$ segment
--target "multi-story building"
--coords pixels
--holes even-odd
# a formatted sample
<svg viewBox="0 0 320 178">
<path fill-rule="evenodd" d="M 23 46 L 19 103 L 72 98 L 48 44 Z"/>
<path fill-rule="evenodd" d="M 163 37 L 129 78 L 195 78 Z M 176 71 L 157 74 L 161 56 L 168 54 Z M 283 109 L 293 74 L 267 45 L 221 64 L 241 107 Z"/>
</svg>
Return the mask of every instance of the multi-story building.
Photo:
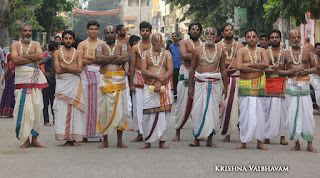
<svg viewBox="0 0 320 178">
<path fill-rule="evenodd" d="M 122 16 L 121 23 L 125 25 L 126 26 L 130 24 L 132 24 L 136 27 L 134 29 L 130 30 L 130 32 L 132 35 L 136 35 L 140 36 L 139 31 L 139 26 L 140 22 L 145 21 L 146 21 L 152 24 L 151 13 L 150 7 L 151 9 L 152 7 L 152 0 L 122 0 L 121 4 L 122 6 Z M 139 2 L 141 2 L 141 7 L 139 6 Z"/>
</svg>

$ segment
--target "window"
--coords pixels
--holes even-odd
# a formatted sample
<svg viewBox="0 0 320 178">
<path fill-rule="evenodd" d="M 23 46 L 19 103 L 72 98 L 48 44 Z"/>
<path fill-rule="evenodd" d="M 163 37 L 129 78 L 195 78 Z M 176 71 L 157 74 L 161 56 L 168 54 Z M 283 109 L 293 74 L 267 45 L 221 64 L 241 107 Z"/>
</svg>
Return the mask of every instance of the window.
<svg viewBox="0 0 320 178">
<path fill-rule="evenodd" d="M 146 6 L 149 6 L 150 4 L 150 0 L 146 0 Z"/>
<path fill-rule="evenodd" d="M 138 7 L 139 5 L 139 0 L 136 0 L 136 3 Z"/>
<path fill-rule="evenodd" d="M 128 0 L 128 6 L 132 6 L 132 0 Z"/>
</svg>

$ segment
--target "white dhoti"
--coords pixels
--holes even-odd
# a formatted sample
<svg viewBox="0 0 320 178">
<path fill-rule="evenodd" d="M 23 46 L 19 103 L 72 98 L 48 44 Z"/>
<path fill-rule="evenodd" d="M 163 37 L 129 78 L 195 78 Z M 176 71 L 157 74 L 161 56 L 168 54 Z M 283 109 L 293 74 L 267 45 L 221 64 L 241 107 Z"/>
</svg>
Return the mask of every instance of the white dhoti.
<svg viewBox="0 0 320 178">
<path fill-rule="evenodd" d="M 15 105 L 13 115 L 16 125 L 15 131 L 16 133 L 16 137 L 21 140 L 22 143 L 26 142 L 30 135 L 37 136 L 39 135 L 40 127 L 43 122 L 43 98 L 41 89 L 48 87 L 48 84 L 46 78 L 38 67 L 31 65 L 23 65 L 15 67 Z"/>
<path fill-rule="evenodd" d="M 230 77 L 229 78 L 228 91 L 227 97 L 223 102 L 223 104 L 225 108 L 223 113 L 221 125 L 221 129 L 220 131 L 221 135 L 231 135 L 233 131 L 237 129 L 239 114 L 239 101 L 238 92 L 239 76 L 232 76 Z"/>
<path fill-rule="evenodd" d="M 288 120 L 287 120 L 289 132 L 289 136 L 290 140 L 297 141 L 300 135 L 305 140 L 309 142 L 313 142 L 313 136 L 315 125 L 313 114 L 312 99 L 311 101 L 309 83 L 310 77 L 296 77 L 294 78 L 288 78 L 286 85 L 286 99 L 288 106 Z"/>
<path fill-rule="evenodd" d="M 175 120 L 176 126 L 175 124 L 175 129 L 181 129 L 189 118 L 190 118 L 190 113 L 192 106 L 192 100 L 188 98 L 189 72 L 189 68 L 191 67 L 185 64 L 182 64 L 180 68 L 179 75 L 179 81 L 177 85 L 177 100 L 174 118 L 175 116 Z"/>
<path fill-rule="evenodd" d="M 265 115 L 265 138 L 267 139 L 271 139 L 276 136 L 280 134 L 280 136 L 285 136 L 285 134 L 287 127 L 287 122 L 286 124 L 287 118 L 287 105 L 286 100 L 285 98 L 271 97 L 265 97 L 263 103 L 263 107 Z"/>
<path fill-rule="evenodd" d="M 83 137 L 82 133 L 83 127 L 82 117 L 85 110 L 83 94 L 83 88 L 81 82 L 80 76 L 75 74 L 67 73 L 62 74 L 58 74 L 56 80 L 56 89 L 55 98 L 53 106 L 54 111 L 55 115 L 55 136 L 56 140 L 60 140 L 73 141 L 71 140 L 81 141 Z"/>
<path fill-rule="evenodd" d="M 239 119 L 240 137 L 242 143 L 247 143 L 251 141 L 253 136 L 260 141 L 264 140 L 265 126 L 265 118 L 263 108 L 263 97 L 265 94 L 265 86 L 266 80 L 264 72 L 254 72 L 248 73 L 240 72 L 239 88 L 240 104 L 240 115 Z"/>
<path fill-rule="evenodd" d="M 143 134 L 143 131 L 141 123 L 142 122 L 143 114 L 143 107 L 144 89 L 144 79 L 141 73 L 140 67 L 135 69 L 134 83 L 136 91 L 135 93 L 132 93 L 132 102 L 133 108 L 132 106 L 133 118 L 133 123 L 134 131 L 136 132 L 140 132 L 138 133 Z"/>
<path fill-rule="evenodd" d="M 99 109 L 98 100 L 98 92 L 99 90 L 98 86 L 100 78 L 100 72 L 99 74 L 100 66 L 87 65 L 85 66 L 84 66 L 82 71 L 81 76 L 84 92 L 84 96 L 85 112 L 82 117 L 83 123 L 83 129 L 82 133 L 84 138 L 100 138 L 103 136 L 97 132 L 97 127 L 98 113 Z"/>
<path fill-rule="evenodd" d="M 142 134 L 145 141 L 145 142 L 150 143 L 157 141 L 157 140 L 164 141 L 166 140 L 165 131 L 166 133 L 167 123 L 170 117 L 170 113 L 172 105 L 172 101 L 171 86 L 170 81 L 165 87 L 165 93 L 159 94 L 161 93 L 154 93 L 150 94 L 148 91 L 148 87 L 152 85 L 145 84 L 144 87 L 144 95 L 143 118 L 141 123 L 143 130 L 143 134 Z"/>
<path fill-rule="evenodd" d="M 216 134 L 216 131 L 219 126 L 219 105 L 221 98 L 221 88 L 222 90 L 221 73 L 201 73 L 195 72 L 195 76 L 194 97 L 193 105 L 191 115 L 193 126 L 193 136 L 197 138 L 197 139 L 206 138 L 212 133 Z"/>
<path fill-rule="evenodd" d="M 127 75 L 125 79 L 126 81 L 126 89 L 127 97 L 127 101 L 128 107 L 127 105 L 128 109 L 128 117 L 131 117 L 132 115 L 132 103 L 130 93 L 130 89 L 129 84 L 128 77 Z"/>
<path fill-rule="evenodd" d="M 128 110 L 126 84 L 125 75 L 125 71 L 112 71 L 100 76 L 100 81 L 99 85 L 100 89 L 99 96 L 99 106 L 98 121 L 97 128 L 99 132 L 104 135 L 108 135 L 117 130 L 124 131 L 128 126 L 127 122 Z"/>
<path fill-rule="evenodd" d="M 310 74 L 310 83 L 314 89 L 315 96 L 317 105 L 320 106 L 320 76 L 315 74 Z"/>
</svg>

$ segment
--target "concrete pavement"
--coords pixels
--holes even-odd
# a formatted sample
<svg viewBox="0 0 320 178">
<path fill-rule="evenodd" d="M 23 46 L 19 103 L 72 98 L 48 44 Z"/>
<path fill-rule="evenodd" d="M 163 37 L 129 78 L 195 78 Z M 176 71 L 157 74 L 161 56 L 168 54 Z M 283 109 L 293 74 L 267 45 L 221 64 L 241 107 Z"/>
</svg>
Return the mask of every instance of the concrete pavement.
<svg viewBox="0 0 320 178">
<path fill-rule="evenodd" d="M 124 131 L 124 142 L 130 147 L 126 149 L 116 148 L 116 133 L 110 136 L 109 141 L 109 148 L 103 149 L 96 149 L 99 144 L 98 140 L 93 141 L 89 139 L 89 143 L 82 143 L 80 147 L 66 147 L 60 146 L 65 142 L 59 142 L 54 139 L 54 126 L 48 127 L 43 126 L 40 133 L 39 140 L 47 148 L 34 148 L 20 149 L 19 147 L 22 143 L 16 138 L 14 132 L 15 124 L 12 118 L 0 118 L 0 132 L 1 136 L 0 153 L 0 177 L 205 177 L 222 176 L 229 177 L 233 176 L 244 177 L 320 177 L 320 154 L 311 153 L 306 151 L 306 142 L 300 138 L 302 151 L 293 152 L 288 150 L 295 145 L 290 141 L 288 146 L 279 145 L 280 136 L 271 140 L 272 144 L 266 146 L 271 150 L 265 151 L 255 149 L 256 144 L 255 140 L 247 145 L 247 149 L 239 150 L 234 149 L 240 142 L 238 133 L 233 134 L 231 138 L 232 142 L 228 143 L 224 143 L 220 141 L 223 137 L 219 135 L 214 135 L 214 141 L 220 148 L 212 148 L 206 147 L 204 141 L 201 146 L 196 148 L 187 146 L 193 141 L 191 121 L 188 121 L 181 133 L 182 137 L 180 142 L 171 142 L 175 134 L 173 112 L 167 131 L 167 144 L 171 147 L 167 151 L 157 147 L 158 143 L 152 144 L 152 148 L 143 150 L 139 149 L 142 142 L 134 143 L 130 141 L 136 136 L 136 132 Z M 219 172 L 214 169 L 219 165 L 228 166 L 243 166 L 247 168 L 251 165 L 289 166 L 289 172 L 255 172 L 248 170 L 245 172 Z M 320 151 L 320 117 L 315 114 L 316 127 L 314 135 L 314 147 Z M 131 119 L 128 119 L 130 127 L 132 125 Z"/>
</svg>

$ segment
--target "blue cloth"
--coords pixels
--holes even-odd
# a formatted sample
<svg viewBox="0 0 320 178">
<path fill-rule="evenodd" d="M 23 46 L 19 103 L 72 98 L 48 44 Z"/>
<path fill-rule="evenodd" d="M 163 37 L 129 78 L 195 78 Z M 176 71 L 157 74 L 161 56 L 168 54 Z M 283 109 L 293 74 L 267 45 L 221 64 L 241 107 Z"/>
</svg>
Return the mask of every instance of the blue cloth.
<svg viewBox="0 0 320 178">
<path fill-rule="evenodd" d="M 180 68 L 182 58 L 181 57 L 179 51 L 179 41 L 177 45 L 174 44 L 174 43 L 169 46 L 171 54 L 172 52 L 173 63 L 173 67 L 176 68 Z"/>
</svg>

